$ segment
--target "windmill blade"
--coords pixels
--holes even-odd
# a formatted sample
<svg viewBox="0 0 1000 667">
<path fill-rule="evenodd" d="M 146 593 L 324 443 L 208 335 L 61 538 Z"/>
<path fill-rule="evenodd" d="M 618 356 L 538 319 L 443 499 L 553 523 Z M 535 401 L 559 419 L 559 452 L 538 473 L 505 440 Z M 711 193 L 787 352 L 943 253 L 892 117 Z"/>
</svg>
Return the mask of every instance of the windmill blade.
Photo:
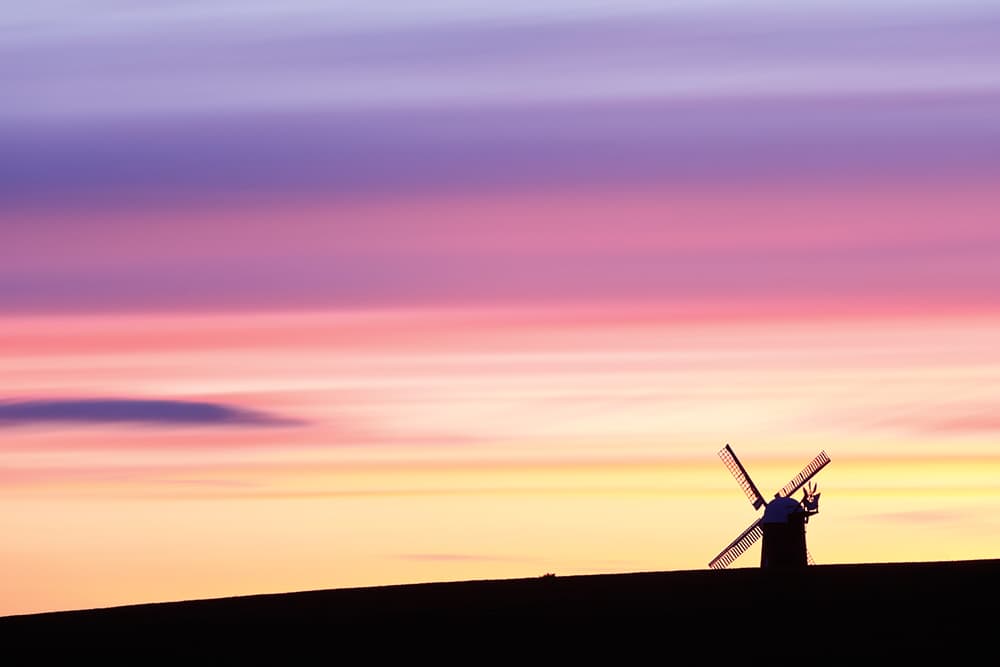
<svg viewBox="0 0 1000 667">
<path fill-rule="evenodd" d="M 758 540 L 762 537 L 763 533 L 761 526 L 762 518 L 756 521 L 752 524 L 710 562 L 709 567 L 716 569 L 721 569 L 727 567 Z"/>
<path fill-rule="evenodd" d="M 767 503 L 766 502 L 750 478 L 745 469 L 739 461 L 728 443 L 724 448 L 718 452 L 719 456 L 730 471 L 753 505 L 754 509 L 758 509 Z"/>
<path fill-rule="evenodd" d="M 776 494 L 776 497 L 788 497 L 799 489 L 825 466 L 831 462 L 825 451 L 821 451 L 805 468 Z"/>
</svg>

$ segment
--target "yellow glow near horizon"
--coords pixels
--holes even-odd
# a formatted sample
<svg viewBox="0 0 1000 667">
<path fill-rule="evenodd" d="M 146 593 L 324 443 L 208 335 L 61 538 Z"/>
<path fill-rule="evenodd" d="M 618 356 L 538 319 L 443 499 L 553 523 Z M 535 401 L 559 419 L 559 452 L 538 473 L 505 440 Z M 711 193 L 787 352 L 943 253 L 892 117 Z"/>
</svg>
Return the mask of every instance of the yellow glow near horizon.
<svg viewBox="0 0 1000 667">
<path fill-rule="evenodd" d="M 715 454 L 730 441 L 767 498 L 823 449 L 834 461 L 820 473 L 821 514 L 809 524 L 809 548 L 818 563 L 996 558 L 1000 489 L 994 406 L 1000 396 L 1000 320 L 981 318 L 761 322 L 692 320 L 585 313 L 404 311 L 178 316 L 8 318 L 0 334 L 0 388 L 7 399 L 106 396 L 195 400 L 236 406 L 296 421 L 294 426 L 170 426 L 52 423 L 8 425 L 3 429 L 1 493 L 10 511 L 0 514 L 3 614 L 251 593 L 425 581 L 700 568 L 757 516 Z M 753 548 L 735 566 L 757 565 Z"/>
</svg>

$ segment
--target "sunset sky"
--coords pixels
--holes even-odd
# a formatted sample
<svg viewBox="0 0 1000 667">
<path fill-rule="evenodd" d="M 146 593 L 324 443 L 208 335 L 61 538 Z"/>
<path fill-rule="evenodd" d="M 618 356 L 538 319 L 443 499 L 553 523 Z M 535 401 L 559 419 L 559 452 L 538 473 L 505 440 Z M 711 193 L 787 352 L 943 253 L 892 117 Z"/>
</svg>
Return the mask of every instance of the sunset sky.
<svg viewBox="0 0 1000 667">
<path fill-rule="evenodd" d="M 0 28 L 0 615 L 169 600 L 415 582 L 700 569 L 758 516 L 716 454 L 729 442 L 767 498 L 824 449 L 833 462 L 818 475 L 822 512 L 808 524 L 808 548 L 817 564 L 1000 558 L 1000 6 L 993 2 L 653 0 L 419 0 L 412 2 L 40 0 L 4 8 Z M 733 565 L 758 566 L 759 546 Z"/>
</svg>

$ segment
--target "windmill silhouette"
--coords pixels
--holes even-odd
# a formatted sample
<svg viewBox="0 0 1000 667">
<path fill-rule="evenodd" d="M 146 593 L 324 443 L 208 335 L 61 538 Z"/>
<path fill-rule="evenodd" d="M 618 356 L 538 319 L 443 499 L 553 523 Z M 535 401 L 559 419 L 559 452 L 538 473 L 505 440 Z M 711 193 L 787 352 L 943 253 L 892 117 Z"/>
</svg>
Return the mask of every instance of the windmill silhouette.
<svg viewBox="0 0 1000 667">
<path fill-rule="evenodd" d="M 812 562 L 805 543 L 805 524 L 810 516 L 818 513 L 819 497 L 815 483 L 807 484 L 831 459 L 822 450 L 802 471 L 776 493 L 770 503 L 766 502 L 728 443 L 718 454 L 744 491 L 755 509 L 765 508 L 763 516 L 753 523 L 709 563 L 710 568 L 719 569 L 727 567 L 759 539 L 763 538 L 761 554 L 761 567 L 774 568 L 788 568 L 805 566 Z M 797 501 L 789 496 L 805 486 L 803 501 Z"/>
</svg>

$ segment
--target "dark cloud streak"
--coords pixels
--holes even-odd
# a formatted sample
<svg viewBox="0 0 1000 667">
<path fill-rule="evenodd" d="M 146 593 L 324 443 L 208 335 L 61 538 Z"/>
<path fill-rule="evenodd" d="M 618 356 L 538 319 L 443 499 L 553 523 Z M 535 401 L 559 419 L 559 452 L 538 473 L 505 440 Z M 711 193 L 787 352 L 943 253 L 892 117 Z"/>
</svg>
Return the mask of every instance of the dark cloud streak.
<svg viewBox="0 0 1000 667">
<path fill-rule="evenodd" d="M 155 426 L 284 426 L 297 425 L 298 421 L 217 403 L 178 400 L 99 398 L 80 399 L 47 399 L 0 401 L 0 427 L 65 423 L 86 424 L 125 424 Z"/>
<path fill-rule="evenodd" d="M 937 180 L 1000 171 L 994 142 L 999 95 L 972 95 L 945 99 L 893 97 L 830 104 L 830 100 L 755 100 L 676 103 L 633 102 L 480 109 L 407 110 L 355 113 L 267 113 L 95 124 L 88 126 L 0 128 L 0 200 L 13 207 L 45 206 L 57 191 L 63 205 L 229 201 L 234 197 L 273 198 L 320 196 L 327 199 L 374 195 L 521 188 L 544 190 L 565 186 L 659 184 L 682 186 L 756 183 L 781 178 L 795 183 L 867 180 L 878 174 Z"/>
</svg>

